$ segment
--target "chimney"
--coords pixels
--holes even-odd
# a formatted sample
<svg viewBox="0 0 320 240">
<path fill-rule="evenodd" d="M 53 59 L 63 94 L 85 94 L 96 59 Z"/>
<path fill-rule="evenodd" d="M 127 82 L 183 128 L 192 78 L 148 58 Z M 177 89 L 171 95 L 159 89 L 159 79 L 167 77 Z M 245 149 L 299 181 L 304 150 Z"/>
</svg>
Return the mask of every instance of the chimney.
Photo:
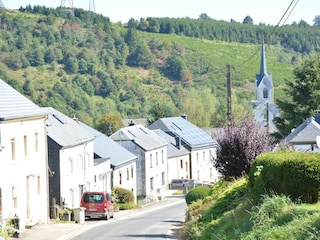
<svg viewBox="0 0 320 240">
<path fill-rule="evenodd" d="M 180 116 L 186 120 L 188 120 L 187 117 L 187 115 L 185 114 L 183 114 Z"/>
</svg>

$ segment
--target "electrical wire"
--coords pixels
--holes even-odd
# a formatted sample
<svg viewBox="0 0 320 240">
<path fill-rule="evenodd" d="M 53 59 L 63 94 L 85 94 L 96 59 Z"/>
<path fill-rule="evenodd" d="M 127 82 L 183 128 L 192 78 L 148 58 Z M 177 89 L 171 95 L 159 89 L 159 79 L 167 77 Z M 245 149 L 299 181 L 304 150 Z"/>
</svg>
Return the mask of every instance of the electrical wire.
<svg viewBox="0 0 320 240">
<path fill-rule="evenodd" d="M 292 0 L 290 4 L 284 13 L 281 18 L 271 32 L 266 39 L 270 41 L 272 35 L 273 35 L 283 19 L 284 18 L 291 7 L 295 0 Z M 238 67 L 246 64 L 257 54 L 260 49 L 261 48 L 257 48 L 254 53 L 250 55 L 248 59 L 245 60 L 245 61 L 238 65 Z M 299 1 L 300 0 L 297 0 L 297 1 L 289 13 L 289 14 L 286 18 L 283 24 L 284 24 L 289 17 Z"/>
</svg>

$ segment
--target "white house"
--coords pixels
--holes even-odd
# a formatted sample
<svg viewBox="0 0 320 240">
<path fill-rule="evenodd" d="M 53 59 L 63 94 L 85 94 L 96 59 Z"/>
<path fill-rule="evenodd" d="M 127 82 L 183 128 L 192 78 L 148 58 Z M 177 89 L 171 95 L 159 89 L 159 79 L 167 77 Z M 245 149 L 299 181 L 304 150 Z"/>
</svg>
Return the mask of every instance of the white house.
<svg viewBox="0 0 320 240">
<path fill-rule="evenodd" d="M 119 130 L 110 136 L 110 138 L 117 142 L 129 151 L 133 153 L 138 157 L 136 174 L 137 178 L 137 195 L 138 199 L 145 199 L 145 198 L 153 200 L 159 196 L 168 183 L 167 166 L 167 147 L 168 143 L 154 132 L 141 125 L 134 125 L 132 126 L 126 127 Z"/>
<path fill-rule="evenodd" d="M 79 125 L 87 130 L 95 136 L 94 143 L 94 179 L 93 190 L 106 191 L 111 193 L 114 187 L 119 187 L 124 188 L 132 191 L 135 198 L 135 202 L 137 202 L 137 194 L 136 173 L 137 171 L 136 166 L 137 156 L 136 156 L 125 148 L 104 134 L 98 131 L 79 121 L 77 121 Z"/>
<path fill-rule="evenodd" d="M 194 125 L 183 117 L 175 117 L 163 118 L 159 119 L 155 122 L 149 126 L 149 129 L 155 130 L 160 129 L 165 132 L 174 137 L 181 140 L 181 144 L 190 152 L 189 163 L 190 169 L 189 167 L 188 178 L 203 181 L 208 181 L 212 182 L 218 180 L 219 174 L 213 164 L 213 160 L 217 158 L 217 150 L 219 146 L 218 142 L 210 136 L 202 129 Z"/>
<path fill-rule="evenodd" d="M 189 179 L 190 174 L 189 169 L 190 171 L 190 151 L 181 144 L 181 140 L 180 137 L 173 137 L 159 129 L 155 129 L 157 130 L 152 130 L 156 133 L 162 138 L 168 142 L 168 151 L 167 149 L 168 155 L 168 162 L 167 171 L 168 179 L 169 183 L 170 183 L 172 179 Z"/>
<path fill-rule="evenodd" d="M 94 137 L 91 133 L 81 127 L 72 119 L 66 116 L 53 108 L 44 108 L 48 113 L 47 127 L 48 157 L 49 166 L 53 174 L 53 176 L 49 178 L 49 198 L 51 203 L 55 200 L 58 205 L 67 207 L 68 208 L 76 208 L 80 206 L 80 200 L 83 192 L 91 189 L 94 181 L 93 176 L 94 176 L 93 171 L 94 163 L 93 159 L 94 147 L 93 143 Z"/>
<path fill-rule="evenodd" d="M 20 220 L 20 229 L 23 230 L 26 226 L 38 223 L 47 223 L 49 218 L 48 183 L 47 139 L 46 138 L 46 115 L 43 110 L 0 79 L 0 224 L 4 224 L 8 220 L 12 218 L 16 215 Z"/>
</svg>

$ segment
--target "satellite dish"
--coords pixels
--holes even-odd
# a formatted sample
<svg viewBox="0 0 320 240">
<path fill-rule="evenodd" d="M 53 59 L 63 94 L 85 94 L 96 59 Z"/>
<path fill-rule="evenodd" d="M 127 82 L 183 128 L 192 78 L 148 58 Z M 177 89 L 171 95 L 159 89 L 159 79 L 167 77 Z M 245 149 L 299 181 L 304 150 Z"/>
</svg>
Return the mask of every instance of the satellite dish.
<svg viewBox="0 0 320 240">
<path fill-rule="evenodd" d="M 316 139 L 316 144 L 319 149 L 320 147 L 320 136 L 317 136 Z"/>
</svg>

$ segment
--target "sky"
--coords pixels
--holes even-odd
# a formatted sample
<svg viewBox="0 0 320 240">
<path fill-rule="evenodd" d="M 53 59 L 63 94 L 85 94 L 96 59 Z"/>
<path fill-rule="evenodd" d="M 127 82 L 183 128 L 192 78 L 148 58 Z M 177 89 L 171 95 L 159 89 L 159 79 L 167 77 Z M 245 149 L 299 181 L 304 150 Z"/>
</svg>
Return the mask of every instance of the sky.
<svg viewBox="0 0 320 240">
<path fill-rule="evenodd" d="M 288 24 L 302 20 L 313 26 L 314 17 L 320 15 L 320 0 L 228 0 L 91 0 L 95 5 L 95 12 L 110 18 L 111 22 L 119 22 L 126 23 L 131 18 L 137 19 L 151 17 L 167 17 L 174 18 L 183 17 L 198 18 L 203 12 L 213 19 L 229 21 L 233 19 L 238 22 L 242 22 L 246 16 L 250 16 L 253 20 L 255 24 L 263 23 L 272 25 L 276 25 L 281 19 L 283 15 L 292 2 L 292 4 L 287 13 L 279 25 Z M 90 0 L 1 0 L 7 9 L 17 9 L 21 6 L 24 7 L 29 4 L 32 6 L 37 5 L 55 8 L 61 6 L 62 2 L 67 7 L 71 6 L 72 1 L 75 8 L 81 8 L 85 10 L 89 10 L 89 4 Z"/>
</svg>

